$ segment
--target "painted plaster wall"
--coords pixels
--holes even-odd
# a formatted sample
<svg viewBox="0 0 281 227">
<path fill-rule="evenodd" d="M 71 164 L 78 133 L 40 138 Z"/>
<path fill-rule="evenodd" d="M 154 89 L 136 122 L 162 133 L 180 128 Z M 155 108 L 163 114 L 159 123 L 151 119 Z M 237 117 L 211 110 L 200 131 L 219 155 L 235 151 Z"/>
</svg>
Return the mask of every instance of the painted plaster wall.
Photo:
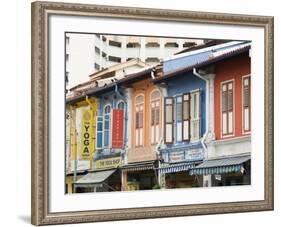
<svg viewBox="0 0 281 227">
<path fill-rule="evenodd" d="M 215 67 L 215 75 L 216 73 L 215 82 L 215 89 L 214 110 L 215 114 L 214 118 L 215 126 L 215 136 L 217 140 L 222 139 L 221 132 L 221 107 L 220 109 L 221 101 L 221 84 L 223 81 L 234 80 L 234 133 L 232 137 L 236 137 L 243 136 L 242 129 L 242 77 L 250 74 L 251 70 L 251 63 L 249 53 L 243 54 L 224 61 L 217 63 Z"/>
<path fill-rule="evenodd" d="M 199 89 L 201 90 L 201 119 L 200 126 L 201 124 L 200 131 L 200 137 L 202 137 L 205 132 L 206 126 L 206 82 L 203 80 L 194 75 L 192 72 L 187 72 L 189 73 L 184 73 L 175 77 L 167 82 L 168 85 L 167 90 L 167 96 L 171 97 L 179 95 L 181 95 L 184 93 L 190 92 L 194 90 Z"/>
<path fill-rule="evenodd" d="M 98 104 L 99 102 L 98 109 L 98 116 L 103 116 L 104 112 L 104 108 L 106 105 L 110 105 L 111 109 L 111 114 L 112 112 L 112 109 L 117 108 L 118 103 L 121 101 L 123 101 L 123 99 L 114 92 L 116 91 L 110 91 L 98 97 Z M 97 156 L 96 154 L 96 159 L 99 159 L 109 157 L 107 156 L 113 157 L 117 155 L 120 155 L 121 149 L 111 149 L 112 139 L 112 129 L 113 131 L 112 124 L 112 114 L 111 115 L 110 131 L 109 142 L 109 147 L 105 149 L 99 150 Z M 104 138 L 104 134 L 103 132 L 102 139 L 103 140 Z M 121 91 L 119 88 L 119 91 L 123 93 L 125 91 Z M 104 121 L 103 123 L 103 128 L 104 126 Z"/>
<path fill-rule="evenodd" d="M 127 114 L 131 114 L 131 143 L 132 147 L 128 152 L 128 162 L 134 162 L 152 160 L 156 160 L 156 153 L 155 151 L 156 145 L 151 145 L 150 140 L 151 135 L 150 134 L 150 122 L 151 124 L 150 113 L 151 113 L 150 96 L 153 91 L 158 88 L 150 82 L 150 79 L 145 79 L 132 85 L 132 97 L 131 101 L 132 105 L 132 112 Z M 135 145 L 135 99 L 140 94 L 144 94 L 143 127 L 143 146 L 137 147 Z M 160 128 L 159 130 L 159 134 L 162 135 L 162 115 L 160 114 L 159 124 Z M 160 96 L 160 113 L 162 113 L 162 100 Z"/>
</svg>

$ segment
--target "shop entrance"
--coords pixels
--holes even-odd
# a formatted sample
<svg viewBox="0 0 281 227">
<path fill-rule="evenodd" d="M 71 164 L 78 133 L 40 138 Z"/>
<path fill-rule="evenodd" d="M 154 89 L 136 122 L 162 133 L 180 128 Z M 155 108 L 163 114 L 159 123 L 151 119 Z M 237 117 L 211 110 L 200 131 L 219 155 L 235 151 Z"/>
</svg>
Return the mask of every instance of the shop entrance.
<svg viewBox="0 0 281 227">
<path fill-rule="evenodd" d="M 127 172 L 127 185 L 126 189 L 129 190 L 150 190 L 156 187 L 157 187 L 158 183 L 157 182 L 157 177 L 154 171 L 155 170 L 143 170 L 145 171 L 133 172 Z"/>
<path fill-rule="evenodd" d="M 165 188 L 169 189 L 176 188 L 186 188 L 197 187 L 201 187 L 203 181 L 202 176 L 190 176 L 187 171 L 181 171 L 183 172 L 169 173 L 165 174 Z"/>
</svg>

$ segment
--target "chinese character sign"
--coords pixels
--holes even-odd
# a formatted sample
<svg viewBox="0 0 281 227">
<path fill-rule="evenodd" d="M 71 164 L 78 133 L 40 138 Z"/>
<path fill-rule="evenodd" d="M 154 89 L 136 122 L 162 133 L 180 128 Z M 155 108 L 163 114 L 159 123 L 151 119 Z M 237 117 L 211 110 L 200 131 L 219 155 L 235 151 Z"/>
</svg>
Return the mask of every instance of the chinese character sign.
<svg viewBox="0 0 281 227">
<path fill-rule="evenodd" d="M 113 112 L 113 120 L 112 143 L 112 148 L 123 148 L 123 142 L 124 124 L 124 111 L 119 109 L 114 109 Z"/>
</svg>

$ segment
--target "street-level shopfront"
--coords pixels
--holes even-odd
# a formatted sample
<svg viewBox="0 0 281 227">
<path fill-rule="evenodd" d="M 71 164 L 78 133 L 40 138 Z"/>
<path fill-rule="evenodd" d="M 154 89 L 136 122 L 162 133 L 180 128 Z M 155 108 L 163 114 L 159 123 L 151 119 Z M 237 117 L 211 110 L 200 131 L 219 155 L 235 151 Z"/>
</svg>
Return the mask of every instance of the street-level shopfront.
<svg viewBox="0 0 281 227">
<path fill-rule="evenodd" d="M 147 162 L 134 163 L 128 164 L 121 167 L 122 169 L 123 182 L 121 183 L 123 184 L 122 189 L 124 191 L 145 190 L 149 190 L 159 188 L 157 170 L 156 171 L 157 163 L 154 161 L 145 161 Z"/>
<path fill-rule="evenodd" d="M 94 171 L 89 171 L 87 174 L 76 181 L 75 186 L 76 192 L 100 192 L 117 191 L 121 191 L 121 171 L 118 167 L 120 166 L 121 162 L 121 156 L 115 156 L 113 157 L 108 157 L 95 160 L 94 164 L 95 166 Z"/>
<path fill-rule="evenodd" d="M 70 194 L 74 193 L 74 185 L 75 179 L 74 172 L 70 172 L 72 173 L 68 173 L 66 174 L 65 183 L 65 192 L 66 194 Z M 85 176 L 87 171 L 77 171 L 76 176 L 76 180 L 78 180 L 82 178 L 84 176 Z"/>
<path fill-rule="evenodd" d="M 197 144 L 187 145 L 175 148 L 167 148 L 161 150 L 162 161 L 160 164 L 158 171 L 159 172 L 161 188 L 184 188 L 197 187 L 201 187 L 203 181 L 202 176 L 192 175 L 189 174 L 189 170 L 193 168 L 202 163 L 204 153 L 202 145 L 198 142 Z"/>
<path fill-rule="evenodd" d="M 224 157 L 206 160 L 201 164 L 197 166 L 190 170 L 190 175 L 193 176 L 211 175 L 211 179 L 212 185 L 210 186 L 226 186 L 247 185 L 251 185 L 251 155 L 238 155 L 240 156 Z"/>
</svg>

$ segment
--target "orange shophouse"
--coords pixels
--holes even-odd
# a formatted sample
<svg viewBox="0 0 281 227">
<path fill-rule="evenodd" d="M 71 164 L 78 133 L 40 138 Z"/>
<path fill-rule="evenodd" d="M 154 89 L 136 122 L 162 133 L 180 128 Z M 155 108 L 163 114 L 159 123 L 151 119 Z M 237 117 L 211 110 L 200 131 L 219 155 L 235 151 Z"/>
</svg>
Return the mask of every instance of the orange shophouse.
<svg viewBox="0 0 281 227">
<path fill-rule="evenodd" d="M 159 189 L 157 168 L 158 166 L 158 149 L 160 145 L 162 132 L 162 106 L 163 98 L 162 89 L 151 82 L 151 78 L 153 75 L 153 69 L 142 72 L 131 78 L 135 78 L 124 84 L 127 88 L 128 97 L 128 146 L 126 159 L 122 168 L 122 180 L 123 190 L 147 190 L 157 188 Z"/>
<path fill-rule="evenodd" d="M 238 46 L 234 49 L 223 54 L 218 61 L 213 64 L 215 73 L 214 86 L 214 93 L 211 97 L 214 104 L 214 114 L 213 118 L 214 126 L 214 140 L 207 143 L 208 151 L 207 156 L 204 162 L 191 171 L 191 174 L 204 175 L 204 184 L 207 186 L 220 186 L 247 185 L 251 184 L 251 50 L 251 42 L 246 42 Z"/>
</svg>

